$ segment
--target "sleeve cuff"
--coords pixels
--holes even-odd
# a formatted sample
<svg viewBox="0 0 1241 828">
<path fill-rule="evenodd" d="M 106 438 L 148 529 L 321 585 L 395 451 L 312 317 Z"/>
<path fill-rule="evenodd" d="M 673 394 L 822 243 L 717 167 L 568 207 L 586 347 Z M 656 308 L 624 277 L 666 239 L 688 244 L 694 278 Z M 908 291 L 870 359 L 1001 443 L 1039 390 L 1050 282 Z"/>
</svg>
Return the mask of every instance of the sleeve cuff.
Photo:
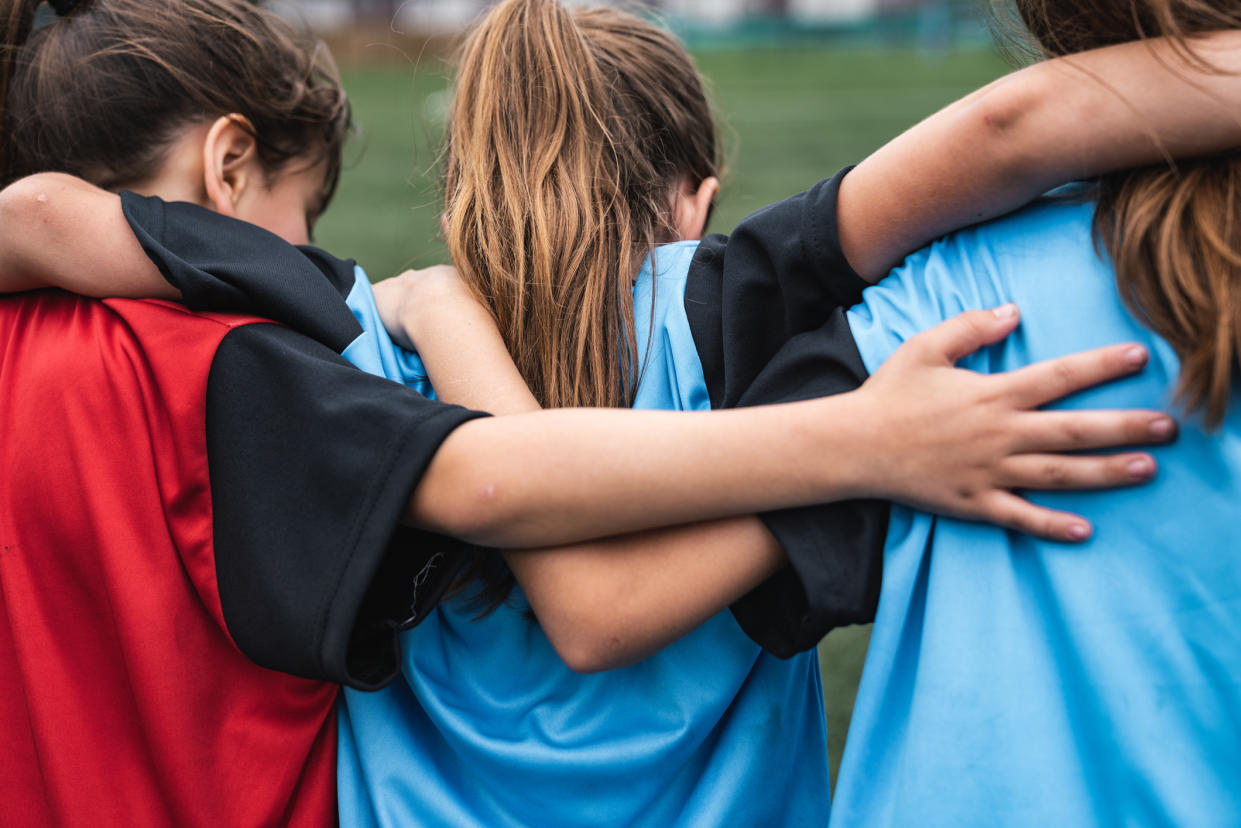
<svg viewBox="0 0 1241 828">
<path fill-rule="evenodd" d="M 850 501 L 766 513 L 760 516 L 785 551 L 790 565 L 737 601 L 731 608 L 742 629 L 758 644 L 779 657 L 786 658 L 813 647 L 833 628 L 873 621 L 881 588 L 883 540 L 887 531 L 888 504 L 877 501 Z"/>
</svg>

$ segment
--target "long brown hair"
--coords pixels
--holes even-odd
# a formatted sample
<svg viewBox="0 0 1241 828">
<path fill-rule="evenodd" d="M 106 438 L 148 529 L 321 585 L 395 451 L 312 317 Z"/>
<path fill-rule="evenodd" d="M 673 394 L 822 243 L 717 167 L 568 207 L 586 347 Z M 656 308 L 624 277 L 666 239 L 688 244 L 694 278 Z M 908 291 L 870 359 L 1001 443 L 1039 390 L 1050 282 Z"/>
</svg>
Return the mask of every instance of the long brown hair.
<svg viewBox="0 0 1241 828">
<path fill-rule="evenodd" d="M 464 278 L 490 306 L 514 361 L 539 401 L 546 406 L 624 406 L 630 404 L 637 373 L 631 287 L 644 258 L 656 244 L 675 239 L 670 212 L 677 182 L 683 177 L 697 183 L 718 173 L 718 151 L 711 111 L 692 60 L 673 36 L 638 17 L 608 8 L 566 10 L 553 0 L 506 0 L 493 9 L 469 35 L 462 52 L 446 139 L 446 235 L 452 258 Z"/>
<path fill-rule="evenodd" d="M 719 154 L 714 123 L 701 78 L 686 51 L 670 34 L 631 14 L 604 8 L 566 10 L 554 0 L 506 0 L 494 8 L 473 30 L 463 45 L 445 143 L 445 227 L 450 254 L 465 280 L 489 306 L 519 370 L 542 406 L 628 406 L 638 377 L 631 287 L 644 259 L 656 244 L 674 240 L 673 198 L 681 178 L 697 183 L 718 174 Z M 509 595 L 514 579 L 496 558 L 483 557 L 461 579 L 481 581 L 480 604 L 491 611 Z"/>
<path fill-rule="evenodd" d="M 0 49 L 0 186 L 29 173 L 48 171 L 70 172 L 108 189 L 137 183 L 156 171 L 173 139 L 186 127 L 232 113 L 243 114 L 254 131 L 259 157 L 270 175 L 294 159 L 326 163 L 325 199 L 331 195 L 340 172 L 342 147 L 350 126 L 349 108 L 332 60 L 320 43 L 249 0 L 83 0 L 70 11 L 36 29 L 34 24 L 41 0 L 0 0 L 0 23 L 5 29 Z"/>
<path fill-rule="evenodd" d="M 1106 175 L 1099 182 L 1095 229 L 1114 261 L 1119 290 L 1130 308 L 1173 347 L 1182 362 L 1177 397 L 1192 409 L 1204 409 L 1208 426 L 1217 427 L 1226 415 L 1230 390 L 1241 366 L 1241 158 L 1230 154 Z M 1190 65 L 1210 71 L 1213 67 L 1193 50 L 1193 36 L 1212 31 L 1241 28 L 1241 5 L 1223 0 L 1016 0 L 1016 10 L 1043 50 L 1049 55 L 1062 55 L 1111 44 L 1159 36 L 1170 37 L 1178 55 Z"/>
</svg>

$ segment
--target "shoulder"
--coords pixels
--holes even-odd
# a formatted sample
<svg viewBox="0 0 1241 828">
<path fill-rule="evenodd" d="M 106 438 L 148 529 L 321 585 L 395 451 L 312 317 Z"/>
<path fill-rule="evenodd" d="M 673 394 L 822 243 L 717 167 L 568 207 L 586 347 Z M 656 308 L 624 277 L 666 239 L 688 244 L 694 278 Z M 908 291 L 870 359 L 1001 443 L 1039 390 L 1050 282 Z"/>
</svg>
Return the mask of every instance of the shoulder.
<svg viewBox="0 0 1241 828">
<path fill-rule="evenodd" d="M 864 292 L 862 302 L 848 312 L 849 325 L 870 372 L 905 339 L 963 311 L 993 307 L 1006 302 L 1016 302 L 1025 317 L 1050 315 L 1055 305 L 1091 303 L 1114 291 L 1109 260 L 1093 238 L 1094 203 L 1067 198 L 1047 198 L 1002 218 L 950 234 L 912 254 L 884 280 Z"/>
<path fill-rule="evenodd" d="M 958 231 L 931 245 L 928 249 L 957 249 L 966 253 L 977 252 L 984 255 L 990 251 L 1002 252 L 1016 260 L 1041 253 L 1074 252 L 1084 245 L 1093 245 L 1092 231 L 1095 203 L 1066 196 L 1050 196 L 1034 202 L 1026 207 L 995 220 Z"/>
<path fill-rule="evenodd" d="M 648 257 L 634 284 L 633 305 L 635 336 L 640 367 L 640 380 L 634 403 L 634 407 L 689 410 L 709 408 L 702 368 L 685 307 L 687 277 L 699 245 L 698 241 L 685 241 L 657 247 Z"/>
</svg>

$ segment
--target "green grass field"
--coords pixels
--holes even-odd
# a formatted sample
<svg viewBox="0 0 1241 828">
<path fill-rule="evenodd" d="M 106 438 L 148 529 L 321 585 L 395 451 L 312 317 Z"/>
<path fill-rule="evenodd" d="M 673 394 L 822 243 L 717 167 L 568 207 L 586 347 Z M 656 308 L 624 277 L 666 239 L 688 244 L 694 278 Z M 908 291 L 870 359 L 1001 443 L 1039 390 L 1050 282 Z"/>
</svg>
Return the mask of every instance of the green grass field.
<svg viewBox="0 0 1241 828">
<path fill-rule="evenodd" d="M 729 168 L 712 229 L 726 232 L 754 209 L 803 189 L 843 165 L 854 162 L 924 116 L 1003 73 L 1007 67 L 989 51 L 973 51 L 930 57 L 910 51 L 824 47 L 816 48 L 711 51 L 698 55 L 700 68 L 710 81 L 714 101 L 725 129 Z M 446 104 L 446 69 L 440 60 L 427 58 L 407 63 L 346 68 L 345 79 L 363 135 L 350 149 L 351 166 L 347 169 L 334 205 L 318 227 L 316 242 L 339 255 L 355 257 L 376 280 L 408 267 L 422 267 L 447 258 L 438 236 L 439 201 L 436 186 L 436 148 Z M 866 627 L 834 631 L 820 647 L 833 777 L 839 760 L 868 637 Z"/>
</svg>

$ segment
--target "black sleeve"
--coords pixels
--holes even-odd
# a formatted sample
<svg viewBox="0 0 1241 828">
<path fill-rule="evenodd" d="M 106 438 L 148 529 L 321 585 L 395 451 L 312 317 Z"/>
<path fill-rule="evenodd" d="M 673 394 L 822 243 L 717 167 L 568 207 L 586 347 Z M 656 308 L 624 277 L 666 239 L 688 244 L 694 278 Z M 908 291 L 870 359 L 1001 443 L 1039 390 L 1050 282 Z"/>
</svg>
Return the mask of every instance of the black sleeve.
<svg viewBox="0 0 1241 828">
<path fill-rule="evenodd" d="M 867 377 L 841 310 L 858 302 L 867 283 L 851 269 L 840 246 L 835 203 L 845 169 L 807 191 L 765 208 L 744 220 L 729 237 L 713 236 L 703 241 L 693 261 L 687 281 L 685 307 L 714 408 L 794 401 L 852 390 Z M 785 658 L 815 645 L 833 627 L 872 620 L 879 590 L 887 506 L 869 500 L 777 511 L 760 515 L 789 558 L 790 565 L 733 605 L 733 613 L 747 634 L 770 651 Z"/>
<path fill-rule="evenodd" d="M 815 646 L 832 628 L 874 621 L 882 578 L 882 555 L 886 539 L 889 507 L 885 501 L 853 500 L 764 513 L 759 517 L 780 543 L 790 564 L 733 605 L 734 616 L 747 634 L 766 649 L 784 658 Z M 741 406 L 804 400 L 854 390 L 867 376 L 843 310 L 838 307 L 818 330 L 795 336 L 773 358 L 738 402 Z"/>
<path fill-rule="evenodd" d="M 711 235 L 701 243 L 691 266 L 686 285 L 685 307 L 714 409 L 735 407 L 756 377 L 778 350 L 793 336 L 820 327 L 833 309 L 857 304 L 867 283 L 854 272 L 841 250 L 836 217 L 836 197 L 847 168 L 809 190 L 762 209 L 741 222 L 731 236 Z"/>
<path fill-rule="evenodd" d="M 361 328 L 342 299 L 354 282 L 354 262 L 338 259 L 313 247 L 296 247 L 262 228 L 189 204 L 121 192 L 122 208 L 130 227 L 150 259 L 157 265 L 166 280 L 181 291 L 184 304 L 193 310 L 254 314 L 285 324 L 341 353 L 361 332 Z"/>
<path fill-rule="evenodd" d="M 471 551 L 463 542 L 397 526 L 406 503 L 440 444 L 456 426 L 481 414 L 429 400 L 395 383 L 361 372 L 325 347 L 284 327 L 253 323 L 231 331 L 221 343 L 209 374 L 206 417 L 208 458 L 213 504 L 217 576 L 225 620 L 235 642 L 249 658 L 269 668 L 364 689 L 378 688 L 398 675 L 397 633 L 420 620 L 433 608 Z"/>
</svg>

